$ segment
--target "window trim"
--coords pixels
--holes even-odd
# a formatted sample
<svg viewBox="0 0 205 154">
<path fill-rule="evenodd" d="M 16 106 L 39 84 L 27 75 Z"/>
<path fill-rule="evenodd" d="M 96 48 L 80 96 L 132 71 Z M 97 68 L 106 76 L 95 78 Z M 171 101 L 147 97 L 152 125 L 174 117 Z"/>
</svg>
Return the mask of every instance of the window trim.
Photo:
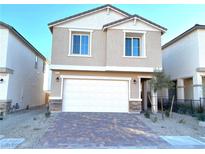
<svg viewBox="0 0 205 154">
<path fill-rule="evenodd" d="M 147 58 L 146 49 L 146 38 L 145 40 L 146 36 L 146 31 L 134 31 L 124 30 L 124 32 L 123 30 L 124 34 L 123 49 L 123 55 L 122 57 L 126 58 L 130 58 L 143 59 Z M 126 46 L 126 38 L 139 38 L 140 42 L 140 53 L 142 53 L 143 51 L 144 55 L 140 56 L 127 56 L 125 55 L 126 49 L 125 50 Z M 126 33 L 131 33 L 142 34 L 142 37 L 126 37 Z"/>
<path fill-rule="evenodd" d="M 92 36 L 93 30 L 77 29 L 69 29 L 69 49 L 68 56 L 77 57 L 93 57 L 90 55 L 92 55 L 91 53 L 92 49 L 91 51 L 92 43 Z M 88 52 L 89 54 L 88 55 L 74 54 L 72 53 L 73 49 L 72 51 L 73 47 L 72 42 L 73 42 L 73 38 L 72 36 L 74 35 L 88 35 L 89 39 L 88 42 L 89 40 L 89 45 Z M 88 32 L 90 34 L 82 34 L 79 32 Z M 72 34 L 72 32 L 78 32 L 80 33 L 78 34 Z M 81 39 L 80 40 L 81 42 Z"/>
<path fill-rule="evenodd" d="M 71 42 L 71 55 L 73 55 L 77 56 L 75 55 L 80 56 L 78 55 L 83 56 L 89 56 L 90 55 L 89 51 L 90 45 L 89 41 L 90 43 L 89 38 L 90 35 L 89 34 L 72 34 L 71 39 L 72 37 Z M 88 36 L 88 54 L 87 55 L 83 55 L 81 52 L 82 52 L 81 49 L 82 44 L 81 43 L 82 39 L 81 41 L 82 36 Z M 73 53 L 73 49 L 74 45 L 73 47 L 74 37 L 72 36 L 80 36 L 80 52 L 81 53 L 77 54 Z"/>
</svg>

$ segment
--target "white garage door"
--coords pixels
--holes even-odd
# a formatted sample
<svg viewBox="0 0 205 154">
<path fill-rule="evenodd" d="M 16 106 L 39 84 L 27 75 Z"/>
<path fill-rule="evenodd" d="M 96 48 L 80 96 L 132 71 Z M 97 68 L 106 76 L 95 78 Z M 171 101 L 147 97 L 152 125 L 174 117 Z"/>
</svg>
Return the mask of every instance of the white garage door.
<svg viewBox="0 0 205 154">
<path fill-rule="evenodd" d="M 128 81 L 105 80 L 89 80 L 81 79 L 65 79 L 64 82 L 63 100 L 62 111 L 65 112 L 128 112 Z"/>
</svg>

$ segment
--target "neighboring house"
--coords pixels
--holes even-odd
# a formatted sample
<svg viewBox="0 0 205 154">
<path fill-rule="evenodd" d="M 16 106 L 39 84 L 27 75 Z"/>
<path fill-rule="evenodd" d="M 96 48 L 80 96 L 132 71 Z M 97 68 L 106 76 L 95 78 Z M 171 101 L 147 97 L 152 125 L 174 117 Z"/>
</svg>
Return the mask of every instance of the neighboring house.
<svg viewBox="0 0 205 154">
<path fill-rule="evenodd" d="M 51 87 L 51 74 L 52 76 L 51 72 L 52 73 L 49 67 L 50 67 L 50 63 L 48 60 L 45 62 L 44 71 L 44 80 L 43 89 L 46 93 L 50 93 Z"/>
<path fill-rule="evenodd" d="M 131 15 L 111 5 L 106 5 L 62 19 L 48 24 L 52 34 L 52 49 L 51 66 L 52 74 L 50 102 L 51 110 L 63 111 L 88 112 L 128 112 L 132 110 L 139 112 L 147 107 L 148 80 L 152 79 L 153 71 L 157 68 L 161 68 L 161 35 L 167 30 L 163 27 L 137 15 Z M 143 102 L 143 109 L 141 107 Z"/>
<path fill-rule="evenodd" d="M 46 61 L 45 64 L 44 76 L 44 80 L 43 89 L 45 93 L 45 102 L 47 105 L 49 101 L 49 97 L 51 88 L 51 79 L 52 73 L 50 69 L 50 62 L 48 61 Z"/>
<path fill-rule="evenodd" d="M 178 99 L 190 99 L 199 100 L 200 98 L 205 97 L 205 90 L 203 90 L 203 88 L 205 84 L 205 25 L 195 25 L 169 42 L 164 45 L 163 44 L 162 50 L 163 48 L 163 68 L 166 73 L 166 74 L 170 75 L 171 79 L 176 82 L 176 94 Z"/>
<path fill-rule="evenodd" d="M 45 96 L 43 91 L 44 69 L 46 58 L 37 50 L 18 32 L 11 26 L 5 23 L 0 22 L 0 103 L 11 103 L 11 107 L 14 109 L 24 109 L 24 108 L 36 106 L 44 104 Z"/>
</svg>

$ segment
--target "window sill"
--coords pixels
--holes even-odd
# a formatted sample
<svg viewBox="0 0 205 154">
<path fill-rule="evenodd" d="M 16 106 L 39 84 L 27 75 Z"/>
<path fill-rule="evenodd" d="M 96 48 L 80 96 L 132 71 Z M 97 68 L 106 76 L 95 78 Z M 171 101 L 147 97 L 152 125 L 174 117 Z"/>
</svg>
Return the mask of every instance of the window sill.
<svg viewBox="0 0 205 154">
<path fill-rule="evenodd" d="M 123 58 L 130 58 L 143 59 L 147 58 L 147 56 L 123 56 Z"/>
</svg>

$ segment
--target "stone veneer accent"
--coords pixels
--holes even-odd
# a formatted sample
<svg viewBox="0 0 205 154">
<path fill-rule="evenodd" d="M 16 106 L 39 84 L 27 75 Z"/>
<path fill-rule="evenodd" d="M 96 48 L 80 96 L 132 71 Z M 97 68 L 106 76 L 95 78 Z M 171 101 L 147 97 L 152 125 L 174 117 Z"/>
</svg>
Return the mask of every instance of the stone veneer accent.
<svg viewBox="0 0 205 154">
<path fill-rule="evenodd" d="M 0 112 L 4 113 L 3 114 L 3 116 L 4 116 L 10 112 L 11 110 L 11 106 L 12 100 L 0 100 Z"/>
<path fill-rule="evenodd" d="M 141 101 L 129 101 L 129 112 L 133 112 L 140 113 L 142 109 Z"/>
<path fill-rule="evenodd" d="M 52 112 L 61 112 L 62 110 L 62 100 L 49 100 L 49 110 Z"/>
<path fill-rule="evenodd" d="M 49 100 L 49 110 L 55 112 L 61 112 L 62 110 L 62 100 Z M 141 101 L 130 101 L 129 104 L 129 112 L 131 112 L 140 113 L 142 109 L 141 105 Z"/>
</svg>

